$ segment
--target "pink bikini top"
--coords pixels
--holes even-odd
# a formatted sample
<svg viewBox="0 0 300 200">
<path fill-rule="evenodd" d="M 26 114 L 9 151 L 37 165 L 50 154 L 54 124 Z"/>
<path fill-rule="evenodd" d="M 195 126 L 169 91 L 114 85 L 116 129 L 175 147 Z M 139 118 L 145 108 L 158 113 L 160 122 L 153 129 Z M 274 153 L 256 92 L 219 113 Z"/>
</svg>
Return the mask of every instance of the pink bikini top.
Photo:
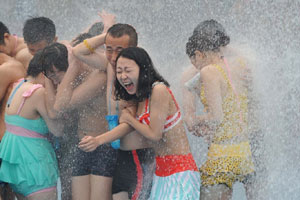
<svg viewBox="0 0 300 200">
<path fill-rule="evenodd" d="M 34 84 L 30 89 L 24 92 L 22 96 L 23 98 L 21 103 L 18 109 L 17 114 L 18 116 L 19 114 L 20 113 L 22 108 L 23 108 L 26 98 L 30 97 L 34 92 L 36 90 L 43 87 L 41 84 Z M 12 93 L 7 102 L 7 106 L 9 107 L 14 96 L 17 91 L 23 84 L 23 83 L 27 82 L 27 80 L 23 78 L 19 79 L 16 83 L 15 81 L 14 86 L 17 84 L 18 84 L 15 89 Z"/>
<path fill-rule="evenodd" d="M 164 129 L 163 132 L 167 132 L 168 131 L 178 124 L 181 120 L 181 114 L 180 109 L 176 100 L 171 90 L 167 87 L 166 87 L 169 92 L 171 95 L 177 109 L 176 113 L 167 117 L 164 125 Z M 145 104 L 145 112 L 143 113 L 139 116 L 137 116 L 137 118 L 140 122 L 141 123 L 148 125 L 150 124 L 150 118 L 149 103 L 149 99 L 146 99 Z M 155 85 L 160 84 L 165 84 L 162 82 L 155 82 L 152 87 L 152 89 Z"/>
</svg>

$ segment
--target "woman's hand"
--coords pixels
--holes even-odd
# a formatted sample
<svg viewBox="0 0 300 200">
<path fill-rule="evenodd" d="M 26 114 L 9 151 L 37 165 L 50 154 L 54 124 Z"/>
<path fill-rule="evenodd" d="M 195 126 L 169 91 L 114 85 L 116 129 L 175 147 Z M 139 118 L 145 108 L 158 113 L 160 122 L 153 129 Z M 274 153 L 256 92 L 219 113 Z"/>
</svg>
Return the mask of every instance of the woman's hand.
<svg viewBox="0 0 300 200">
<path fill-rule="evenodd" d="M 100 144 L 100 143 L 96 137 L 90 136 L 86 136 L 84 137 L 83 137 L 79 143 L 79 148 L 86 152 L 90 152 L 95 150 Z"/>
</svg>

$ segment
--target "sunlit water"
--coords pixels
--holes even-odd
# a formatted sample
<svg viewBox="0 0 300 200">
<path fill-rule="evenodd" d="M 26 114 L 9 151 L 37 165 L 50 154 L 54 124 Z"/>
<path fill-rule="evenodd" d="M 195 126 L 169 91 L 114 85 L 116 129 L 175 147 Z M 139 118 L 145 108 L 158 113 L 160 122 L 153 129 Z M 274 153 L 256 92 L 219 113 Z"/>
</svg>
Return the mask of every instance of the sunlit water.
<svg viewBox="0 0 300 200">
<path fill-rule="evenodd" d="M 252 138 L 255 145 L 259 141 L 253 148 L 260 164 L 257 168 L 258 178 L 257 199 L 300 199 L 300 169 L 299 165 L 300 157 L 299 121 L 300 101 L 300 64 L 299 51 L 300 31 L 299 1 L 287 0 L 242 0 L 238 1 L 230 0 L 128 0 L 50 0 L 46 1 L 30 0 L 0 0 L 1 9 L 0 20 L 7 24 L 11 32 L 21 35 L 24 21 L 29 16 L 47 16 L 55 22 L 59 39 L 71 39 L 89 25 L 99 18 L 97 12 L 104 9 L 117 15 L 117 21 L 131 24 L 137 29 L 139 36 L 139 45 L 147 49 L 153 59 L 155 65 L 171 84 L 177 98 L 181 98 L 179 87 L 180 74 L 190 64 L 185 52 L 185 44 L 193 29 L 198 23 L 206 19 L 214 18 L 223 24 L 231 37 L 232 42 L 236 44 L 242 43 L 247 45 L 251 54 L 244 50 L 244 56 L 252 57 L 255 89 L 260 101 L 259 110 L 259 117 L 262 128 L 262 134 L 257 138 Z M 199 167 L 206 159 L 207 146 L 203 140 L 189 135 L 193 152 Z M 242 185 L 238 183 L 234 185 L 233 199 L 237 200 L 246 199 Z"/>
</svg>

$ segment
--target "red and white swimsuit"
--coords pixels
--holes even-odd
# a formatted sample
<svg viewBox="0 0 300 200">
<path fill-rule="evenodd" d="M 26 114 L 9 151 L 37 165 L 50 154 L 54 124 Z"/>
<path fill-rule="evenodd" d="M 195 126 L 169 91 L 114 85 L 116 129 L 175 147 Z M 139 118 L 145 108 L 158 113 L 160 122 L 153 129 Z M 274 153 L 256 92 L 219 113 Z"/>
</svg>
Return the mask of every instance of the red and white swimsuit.
<svg viewBox="0 0 300 200">
<path fill-rule="evenodd" d="M 178 124 L 181 120 L 182 118 L 181 114 L 180 109 L 176 100 L 171 90 L 167 87 L 166 88 L 169 92 L 170 93 L 175 104 L 177 110 L 174 114 L 167 117 L 164 125 L 164 129 L 163 132 L 167 132 L 168 131 Z M 145 106 L 145 112 L 143 113 L 139 116 L 136 118 L 142 123 L 148 125 L 150 124 L 150 118 L 149 103 L 149 99 L 146 99 Z M 163 82 L 155 82 L 152 87 L 152 89 L 155 85 L 159 84 L 163 84 Z"/>
</svg>

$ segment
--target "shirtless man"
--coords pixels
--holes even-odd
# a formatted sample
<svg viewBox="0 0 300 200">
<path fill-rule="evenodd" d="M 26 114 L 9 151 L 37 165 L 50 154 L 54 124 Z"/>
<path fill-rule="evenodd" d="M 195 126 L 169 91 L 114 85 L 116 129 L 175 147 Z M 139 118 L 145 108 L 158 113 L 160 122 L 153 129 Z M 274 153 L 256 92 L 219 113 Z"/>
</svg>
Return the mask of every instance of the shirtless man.
<svg viewBox="0 0 300 200">
<path fill-rule="evenodd" d="M 3 53 L 0 53 L 0 143 L 5 131 L 4 115 L 5 111 L 5 106 L 7 101 L 14 82 L 23 77 L 25 77 L 25 71 L 23 65 L 19 62 Z M 10 200 L 14 200 L 13 196 L 9 191 L 8 193 L 9 189 L 5 186 L 7 185 L 1 185 L 0 188 L 0 200 L 2 195 L 3 199 Z M 6 190 L 7 192 L 4 191 Z"/>
<path fill-rule="evenodd" d="M 1 22 L 0 23 L 0 107 L 0 141 L 2 137 L 5 129 L 4 122 L 4 107 L 6 103 L 7 97 L 9 94 L 9 89 L 12 83 L 25 76 L 26 73 L 24 68 L 21 63 L 12 57 L 11 56 L 15 55 L 16 48 L 12 48 L 13 45 L 16 45 L 16 40 L 12 40 L 14 36 L 10 35 L 7 27 Z"/>
<path fill-rule="evenodd" d="M 24 68 L 22 64 L 12 57 L 7 55 L 13 55 L 17 48 L 11 48 L 12 44 L 15 45 L 17 40 L 12 40 L 12 36 L 10 35 L 7 27 L 0 21 L 0 143 L 2 138 L 5 131 L 4 115 L 5 111 L 5 106 L 13 84 L 15 82 L 19 79 L 25 77 L 26 73 Z M 2 196 L 6 200 L 13 199 L 12 195 L 5 191 L 5 187 L 1 186 L 0 191 L 0 200 Z M 14 41 L 15 43 L 11 42 Z"/>
<path fill-rule="evenodd" d="M 139 134 L 134 131 L 121 139 L 121 150 L 118 151 L 118 159 L 115 174 L 114 172 L 113 186 L 112 191 L 114 200 L 137 199 L 148 199 L 150 193 L 153 173 L 154 173 L 154 152 L 152 148 L 144 148 L 149 146 L 144 138 Z M 107 34 L 103 34 L 86 40 L 87 41 L 78 45 L 73 49 L 74 55 L 84 62 L 93 67 L 103 70 L 107 70 L 107 101 L 111 108 L 110 114 L 118 114 L 117 105 L 119 103 L 114 101 L 112 96 L 113 85 L 115 78 L 114 70 L 116 58 L 119 52 L 123 49 L 132 46 L 137 46 L 138 39 L 137 34 L 134 28 L 127 24 L 114 24 L 107 32 Z M 95 50 L 105 44 L 106 48 L 106 52 L 105 55 L 97 53 Z M 106 59 L 110 62 L 107 68 L 102 63 L 106 63 Z M 101 17 L 106 17 L 107 13 L 102 13 Z"/>
<path fill-rule="evenodd" d="M 54 43 L 43 50 L 43 54 L 45 58 L 45 75 L 52 81 L 46 80 L 46 87 L 48 91 L 55 96 L 49 97 L 50 100 L 53 99 L 54 108 L 53 113 L 58 116 L 70 110 L 77 109 L 79 114 L 78 135 L 78 141 L 83 137 L 87 135 L 96 136 L 100 133 L 105 131 L 107 126 L 105 121 L 106 107 L 106 74 L 102 71 L 93 69 L 79 62 L 73 56 L 69 50 L 69 65 L 68 69 L 62 69 L 53 67 L 51 60 L 55 60 L 56 54 L 55 49 L 59 48 L 61 53 L 63 47 L 67 52 L 67 48 L 63 45 L 58 43 Z M 98 149 L 91 153 L 82 152 L 77 146 L 73 155 L 74 162 L 72 172 L 72 200 L 83 199 L 92 200 L 102 198 L 107 200 L 111 198 L 111 191 L 112 177 L 115 166 L 117 152 L 109 145 L 101 145 Z M 62 57 L 56 62 L 68 62 L 67 57 Z M 58 85 L 56 95 L 54 90 L 54 84 Z"/>
<path fill-rule="evenodd" d="M 24 39 L 11 34 L 10 33 L 8 29 L 5 25 L 5 24 L 0 21 L 0 33 L 2 43 L 1 41 L 0 45 L 0 53 L 3 53 L 9 56 L 14 58 L 23 64 L 23 66 L 27 69 L 31 56 L 30 57 L 26 56 L 26 55 L 28 51 L 24 42 Z"/>
</svg>

